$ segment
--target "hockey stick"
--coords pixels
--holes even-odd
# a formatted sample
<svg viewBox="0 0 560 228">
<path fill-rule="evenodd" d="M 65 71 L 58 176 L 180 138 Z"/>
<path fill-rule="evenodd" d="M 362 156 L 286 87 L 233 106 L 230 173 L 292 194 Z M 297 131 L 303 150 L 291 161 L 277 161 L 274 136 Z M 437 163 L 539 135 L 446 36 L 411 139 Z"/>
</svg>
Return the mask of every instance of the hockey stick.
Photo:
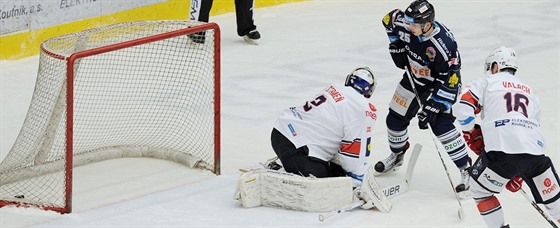
<svg viewBox="0 0 560 228">
<path fill-rule="evenodd" d="M 550 216 L 542 210 L 542 209 L 527 193 L 521 188 L 519 192 L 527 199 L 530 203 L 540 214 L 545 220 L 547 220 L 550 225 L 555 228 L 558 228 L 558 226 L 554 221 L 554 219 L 550 218 Z"/>
<path fill-rule="evenodd" d="M 408 191 L 411 180 L 412 174 L 413 172 L 420 153 L 422 149 L 422 145 L 416 143 L 411 153 L 411 156 L 408 164 L 406 173 L 404 179 L 400 182 L 396 184 L 391 185 L 387 187 L 382 190 L 386 197 L 391 198 L 404 193 Z M 362 200 L 360 200 L 342 208 L 330 212 L 319 214 L 319 221 L 323 222 L 325 220 L 335 215 L 340 214 L 344 212 L 350 211 L 366 203 Z"/>
<path fill-rule="evenodd" d="M 342 208 L 326 213 L 319 214 L 319 221 L 323 222 L 324 220 L 338 214 L 352 210 L 357 207 L 361 206 L 366 203 L 365 202 L 364 200 L 361 200 L 354 202 L 351 204 Z"/>
<path fill-rule="evenodd" d="M 420 144 L 415 144 L 415 145 L 411 153 L 411 154 L 404 179 L 400 182 L 396 184 L 394 184 L 383 189 L 383 191 L 386 196 L 386 197 L 391 198 L 398 195 L 408 191 L 414 169 L 420 153 L 422 149 L 422 145 Z"/>
<path fill-rule="evenodd" d="M 433 134 L 430 133 L 430 134 L 435 146 L 442 164 L 447 175 L 449 182 L 451 185 L 454 194 L 456 198 L 459 205 L 458 214 L 459 219 L 462 220 L 463 218 L 463 213 L 464 215 L 462 204 L 458 195 L 456 191 L 448 170 L 446 165 L 445 164 L 440 151 L 438 147 L 437 141 L 434 138 Z M 419 105 L 419 106 L 420 111 L 423 107 L 423 104 L 416 89 L 412 76 L 409 71 L 409 67 L 405 65 L 405 72 L 413 90 L 416 99 Z M 430 130 L 430 132 L 433 132 L 430 125 L 428 123 L 428 130 Z"/>
</svg>

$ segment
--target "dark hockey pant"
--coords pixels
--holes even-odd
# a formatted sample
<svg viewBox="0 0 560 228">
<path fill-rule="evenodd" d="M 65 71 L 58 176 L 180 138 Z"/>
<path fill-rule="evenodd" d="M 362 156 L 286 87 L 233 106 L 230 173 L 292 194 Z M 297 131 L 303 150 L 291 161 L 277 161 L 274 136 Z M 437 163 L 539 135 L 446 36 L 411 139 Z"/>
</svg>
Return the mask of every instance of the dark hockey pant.
<svg viewBox="0 0 560 228">
<path fill-rule="evenodd" d="M 330 162 L 325 162 L 320 159 L 308 156 L 309 152 L 307 146 L 296 148 L 294 144 L 287 138 L 274 128 L 271 134 L 271 142 L 273 149 L 281 161 L 284 168 L 287 172 L 309 177 L 311 175 L 318 178 L 341 176 L 346 176 L 341 166 Z"/>
<path fill-rule="evenodd" d="M 243 36 L 248 34 L 251 30 L 256 30 L 253 19 L 253 6 L 254 0 L 235 0 L 236 15 L 237 23 L 237 32 L 239 36 Z M 190 20 L 202 21 L 203 22 L 208 22 L 211 8 L 212 8 L 213 0 L 191 0 L 190 16 Z"/>
<path fill-rule="evenodd" d="M 498 193 L 502 190 L 506 183 L 502 183 L 507 181 L 516 176 L 521 176 L 531 191 L 537 203 L 541 203 L 548 204 L 554 202 L 560 198 L 559 186 L 560 180 L 553 164 L 550 158 L 544 155 L 518 154 L 509 154 L 499 151 L 484 152 L 484 150 L 473 165 L 471 172 L 472 180 L 470 181 L 475 181 L 487 191 L 494 194 Z M 485 182 L 481 182 L 480 178 L 491 179 L 496 180 L 490 185 Z M 500 177 L 493 176 L 485 170 L 488 169 Z M 504 181 L 500 181 L 499 178 L 504 178 Z M 494 188 L 496 184 L 500 188 Z M 544 175 L 541 179 L 537 177 Z M 537 180 L 543 179 L 542 182 Z"/>
</svg>

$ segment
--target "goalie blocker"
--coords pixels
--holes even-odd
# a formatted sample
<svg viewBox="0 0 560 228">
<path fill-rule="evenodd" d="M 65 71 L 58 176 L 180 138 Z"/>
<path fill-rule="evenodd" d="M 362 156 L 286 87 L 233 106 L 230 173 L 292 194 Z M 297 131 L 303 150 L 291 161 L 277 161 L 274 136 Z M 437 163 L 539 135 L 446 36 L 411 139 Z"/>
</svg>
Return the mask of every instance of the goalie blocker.
<svg viewBox="0 0 560 228">
<path fill-rule="evenodd" d="M 369 168 L 364 177 L 364 182 L 360 188 L 353 189 L 352 179 L 349 177 L 337 177 L 323 178 L 305 177 L 280 171 L 265 169 L 257 169 L 242 173 L 238 181 L 237 190 L 233 198 L 242 202 L 243 207 L 254 207 L 261 206 L 278 207 L 291 210 L 314 212 L 327 212 L 338 211 L 342 208 L 361 200 L 365 203 L 358 205 L 365 209 L 369 209 L 375 207 L 384 212 L 390 212 L 392 205 L 388 198 L 407 192 L 413 170 L 422 147 L 417 143 L 412 153 L 404 180 L 383 189 L 381 189 L 375 179 L 373 167 Z"/>
</svg>

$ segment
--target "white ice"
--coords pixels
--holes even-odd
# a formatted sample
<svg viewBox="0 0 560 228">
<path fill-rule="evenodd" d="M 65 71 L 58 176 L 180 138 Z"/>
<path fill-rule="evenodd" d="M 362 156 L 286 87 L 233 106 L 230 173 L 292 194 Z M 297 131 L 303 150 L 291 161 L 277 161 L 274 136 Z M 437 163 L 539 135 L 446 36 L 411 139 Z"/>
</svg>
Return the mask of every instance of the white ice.
<svg viewBox="0 0 560 228">
<path fill-rule="evenodd" d="M 255 21 L 263 37 L 258 46 L 249 45 L 236 36 L 235 15 L 229 14 L 212 17 L 211 21 L 218 22 L 222 30 L 222 176 L 216 176 L 206 171 L 195 170 L 167 161 L 143 158 L 116 159 L 76 168 L 74 176 L 73 213 L 64 215 L 33 209 L 6 207 L 0 209 L 0 227 L 36 226 L 41 227 L 270 227 L 313 227 L 318 226 L 341 227 L 361 226 L 376 227 L 485 227 L 473 200 L 462 200 L 466 218 L 460 222 L 456 215 L 458 206 L 429 133 L 418 130 L 415 121 L 411 124 L 410 135 L 412 142 L 424 144 L 409 192 L 392 199 L 393 210 L 385 215 L 377 210 L 356 210 L 336 216 L 322 223 L 317 220 L 318 213 L 299 212 L 267 207 L 244 208 L 232 198 L 240 168 L 254 165 L 274 156 L 268 139 L 273 122 L 282 109 L 300 104 L 331 83 L 342 83 L 349 71 L 358 66 L 368 66 L 373 69 L 379 84 L 371 100 L 378 108 L 378 119 L 373 147 L 373 160 L 383 159 L 389 153 L 386 136 L 385 118 L 393 91 L 402 74 L 393 64 L 387 50 L 388 39 L 381 24 L 382 17 L 392 9 L 406 7 L 411 1 L 317 0 L 255 9 Z M 520 65 L 518 76 L 532 87 L 540 97 L 542 105 L 542 129 L 548 141 L 548 154 L 559 168 L 560 129 L 558 121 L 560 102 L 559 64 L 560 28 L 560 2 L 556 0 L 513 0 L 467 1 L 433 0 L 436 10 L 436 19 L 449 27 L 458 41 L 463 62 L 462 69 L 463 82 L 467 83 L 482 74 L 485 56 L 493 48 L 502 44 L 517 49 Z M 0 159 L 4 158 L 15 140 L 25 116 L 31 98 L 38 65 L 38 56 L 15 61 L 0 61 L 1 138 Z M 521 195 L 505 191 L 499 196 L 508 222 L 512 227 L 549 227 L 547 223 Z M 446 154 L 442 152 L 453 181 L 458 182 L 459 173 Z M 398 180 L 404 175 L 402 171 L 378 179 L 381 185 Z"/>
</svg>

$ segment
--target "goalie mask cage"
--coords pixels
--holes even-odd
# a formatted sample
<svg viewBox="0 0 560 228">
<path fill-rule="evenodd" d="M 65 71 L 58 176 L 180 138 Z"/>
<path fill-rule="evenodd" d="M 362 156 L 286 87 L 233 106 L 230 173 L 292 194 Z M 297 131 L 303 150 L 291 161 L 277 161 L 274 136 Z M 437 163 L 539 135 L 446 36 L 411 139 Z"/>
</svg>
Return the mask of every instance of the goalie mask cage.
<svg viewBox="0 0 560 228">
<path fill-rule="evenodd" d="M 190 21 L 142 21 L 116 24 L 49 39 L 41 45 L 39 69 L 32 101 L 20 132 L 12 148 L 0 165 L 0 205 L 32 206 L 64 213 L 71 213 L 73 167 L 109 159 L 125 157 L 149 157 L 169 160 L 193 167 L 210 170 L 219 176 L 220 172 L 220 34 L 218 24 Z M 204 35 L 205 39 L 196 41 L 197 35 Z"/>
</svg>

